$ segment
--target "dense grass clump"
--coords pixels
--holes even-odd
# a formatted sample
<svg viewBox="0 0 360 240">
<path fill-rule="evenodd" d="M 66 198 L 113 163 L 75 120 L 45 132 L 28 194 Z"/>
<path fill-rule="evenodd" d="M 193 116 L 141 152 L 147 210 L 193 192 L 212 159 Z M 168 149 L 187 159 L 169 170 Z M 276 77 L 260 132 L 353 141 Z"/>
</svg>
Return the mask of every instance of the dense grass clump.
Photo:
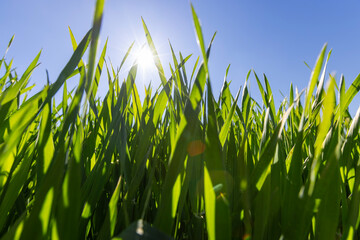
<svg viewBox="0 0 360 240">
<path fill-rule="evenodd" d="M 78 44 L 70 31 L 74 53 L 56 80 L 34 95 L 27 97 L 29 79 L 38 64 L 40 52 L 21 77 L 13 70 L 12 62 L 2 58 L 0 64 L 4 73 L 0 80 L 0 239 L 172 239 L 359 239 L 360 166 L 359 162 L 360 144 L 359 124 L 360 108 L 352 119 L 347 108 L 360 88 L 359 75 L 346 90 L 343 76 L 338 86 L 333 76 L 329 75 L 328 84 L 324 88 L 326 68 L 330 53 L 326 54 L 326 44 L 322 49 L 311 75 L 308 88 L 299 93 L 290 86 L 290 94 L 276 109 L 269 82 L 265 76 L 263 83 L 254 72 L 249 72 L 243 87 L 232 97 L 226 77 L 219 98 L 215 99 L 211 87 L 208 65 L 211 45 L 205 47 L 198 19 L 193 9 L 193 18 L 203 61 L 192 66 L 191 73 L 184 68 L 189 57 L 177 56 L 172 52 L 171 76 L 166 77 L 145 22 L 144 29 L 162 84 L 156 92 L 148 87 L 142 103 L 135 82 L 137 70 L 137 62 L 132 66 L 126 79 L 118 79 L 121 66 L 116 70 L 105 63 L 106 43 L 96 64 L 95 58 L 104 2 L 98 0 L 93 27 Z M 262 103 L 257 103 L 249 94 L 247 84 L 250 74 L 254 74 L 262 96 Z M 109 90 L 103 100 L 95 96 L 102 71 L 107 75 Z M 65 83 L 78 77 L 79 82 L 75 92 L 69 92 Z M 53 98 L 63 86 L 62 102 L 57 104 Z M 89 47 L 89 58 L 87 66 L 81 59 Z M 127 59 L 130 48 L 123 61 Z"/>
</svg>

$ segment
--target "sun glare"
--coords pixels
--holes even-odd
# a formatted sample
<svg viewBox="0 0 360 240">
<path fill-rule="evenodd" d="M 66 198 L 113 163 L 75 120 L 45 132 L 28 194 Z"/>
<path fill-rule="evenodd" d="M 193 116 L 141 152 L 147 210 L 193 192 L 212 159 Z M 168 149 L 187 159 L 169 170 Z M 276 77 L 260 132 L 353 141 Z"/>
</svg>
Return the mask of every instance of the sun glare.
<svg viewBox="0 0 360 240">
<path fill-rule="evenodd" d="M 148 69 L 154 66 L 154 62 L 151 50 L 146 46 L 142 46 L 138 51 L 136 55 L 136 59 L 138 63 L 138 66 L 143 69 Z"/>
</svg>

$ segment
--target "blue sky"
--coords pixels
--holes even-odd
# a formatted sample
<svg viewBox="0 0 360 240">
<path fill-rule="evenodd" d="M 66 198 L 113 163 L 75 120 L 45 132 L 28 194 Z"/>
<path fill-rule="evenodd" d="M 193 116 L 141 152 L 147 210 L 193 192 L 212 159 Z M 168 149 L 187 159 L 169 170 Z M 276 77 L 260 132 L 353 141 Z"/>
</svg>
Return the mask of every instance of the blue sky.
<svg viewBox="0 0 360 240">
<path fill-rule="evenodd" d="M 328 42 L 328 49 L 333 49 L 328 68 L 328 73 L 336 73 L 337 82 L 342 72 L 345 76 L 347 88 L 360 72 L 360 28 L 360 2 L 355 0 L 341 1 L 312 1 L 308 0 L 288 1 L 283 0 L 269 1 L 236 1 L 194 0 L 193 4 L 202 24 L 205 41 L 209 42 L 214 32 L 218 31 L 210 58 L 210 70 L 212 85 L 217 95 L 221 88 L 227 64 L 231 64 L 228 79 L 232 81 L 231 86 L 234 94 L 243 83 L 248 71 L 253 68 L 260 77 L 264 72 L 271 84 L 277 107 L 283 98 L 279 91 L 288 96 L 290 81 L 301 90 L 307 86 L 311 71 L 305 66 L 304 61 L 312 67 L 324 43 Z M 46 68 L 49 72 L 51 81 L 54 81 L 72 54 L 72 49 L 67 27 L 70 26 L 76 38 L 80 40 L 91 26 L 95 1 L 85 0 L 72 1 L 68 0 L 56 1 L 40 0 L 36 1 L 18 0 L 6 1 L 0 1 L 0 24 L 2 31 L 0 38 L 0 56 L 4 52 L 11 35 L 16 34 L 12 47 L 8 53 L 7 59 L 14 58 L 14 65 L 20 74 L 42 48 L 41 65 L 34 73 L 31 82 L 36 84 L 34 91 L 39 90 L 46 82 Z M 168 77 L 169 71 L 168 63 L 171 59 L 168 39 L 176 52 L 181 51 L 183 55 L 194 54 L 187 66 L 189 73 L 200 52 L 196 43 L 189 1 L 141 0 L 127 1 L 107 0 L 101 35 L 101 45 L 109 36 L 108 55 L 114 65 L 119 65 L 127 49 L 134 40 L 139 45 L 146 43 L 140 16 L 143 17 L 150 31 Z M 152 80 L 152 85 L 157 86 L 160 82 L 153 69 L 147 77 L 138 77 L 137 82 L 139 91 L 143 93 L 143 85 Z M 252 97 L 260 100 L 256 81 L 252 75 L 250 85 Z M 353 115 L 360 104 L 358 95 L 349 108 Z M 104 80 L 98 94 L 104 94 L 108 85 Z M 125 76 L 127 64 L 121 73 Z"/>
</svg>

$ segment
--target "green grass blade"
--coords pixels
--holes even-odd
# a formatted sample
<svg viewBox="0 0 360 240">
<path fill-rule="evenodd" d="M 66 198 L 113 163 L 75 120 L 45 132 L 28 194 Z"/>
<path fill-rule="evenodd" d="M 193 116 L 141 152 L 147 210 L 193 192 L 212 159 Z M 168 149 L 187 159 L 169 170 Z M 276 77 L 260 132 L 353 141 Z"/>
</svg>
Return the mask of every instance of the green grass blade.
<svg viewBox="0 0 360 240">
<path fill-rule="evenodd" d="M 230 127 L 233 117 L 235 110 L 236 105 L 237 107 L 237 102 L 241 91 L 241 87 L 240 87 L 234 101 L 233 106 L 232 106 L 225 122 L 225 123 L 221 129 L 219 136 L 220 141 L 222 146 L 223 146 L 228 135 L 228 130 L 229 132 Z"/>
<path fill-rule="evenodd" d="M 274 96 L 273 96 L 269 82 L 267 79 L 266 75 L 264 73 L 264 80 L 266 88 L 267 95 L 269 99 L 268 98 L 269 103 L 269 107 L 271 111 L 272 114 L 271 115 L 274 123 L 277 123 L 278 119 L 276 119 L 275 108 L 274 100 Z"/>
<path fill-rule="evenodd" d="M 71 74 L 78 64 L 80 62 L 81 58 L 85 52 L 90 41 L 91 29 L 85 36 L 77 47 L 69 61 L 63 69 L 57 79 L 50 87 L 49 93 L 47 97 L 48 100 L 54 96 L 63 84 L 65 81 Z"/>
<path fill-rule="evenodd" d="M 94 83 L 93 78 L 95 63 L 96 54 L 98 42 L 100 31 L 103 15 L 104 6 L 105 4 L 105 0 L 97 0 L 96 3 L 95 11 L 94 15 L 92 31 L 91 38 L 91 44 L 89 54 L 89 63 L 88 68 L 87 79 L 85 85 L 85 90 L 87 95 L 86 100 L 90 99 L 90 95 L 92 92 Z M 104 59 L 100 59 L 101 62 Z"/>
<path fill-rule="evenodd" d="M 14 34 L 9 41 L 9 42 L 5 51 L 3 58 L 4 59 L 13 41 L 15 36 L 15 34 Z M 1 68 L 1 64 L 0 66 Z"/>
<path fill-rule="evenodd" d="M 37 161 L 37 180 L 40 184 L 43 177 L 46 173 L 49 167 L 55 151 L 53 139 L 53 135 L 51 131 L 51 106 L 49 101 L 43 109 L 41 115 L 41 119 L 37 145 L 38 156 Z"/>
<path fill-rule="evenodd" d="M 143 27 L 146 35 L 147 41 L 153 56 L 154 61 L 158 71 L 160 79 L 163 85 L 165 86 L 167 82 L 165 75 L 164 70 L 161 63 L 159 56 L 157 52 L 153 41 L 143 18 L 142 19 Z"/>
<path fill-rule="evenodd" d="M 340 212 L 340 196 L 341 198 L 340 189 L 340 175 L 339 168 L 338 164 L 340 156 L 340 142 L 337 147 L 333 151 L 330 158 L 327 162 L 325 167 L 321 174 L 319 182 L 317 185 L 317 190 L 323 193 L 320 199 L 321 199 L 320 206 L 317 214 L 316 221 L 316 226 L 315 237 L 318 239 L 330 239 L 336 236 L 337 231 Z"/>
<path fill-rule="evenodd" d="M 310 180 L 309 194 L 311 195 L 313 191 L 315 184 L 317 174 L 319 170 L 321 161 L 320 156 L 322 152 L 323 147 L 323 143 L 328 132 L 330 127 L 335 105 L 335 80 L 331 75 L 330 81 L 325 98 L 323 104 L 324 105 L 323 120 L 319 126 L 319 131 L 318 129 L 317 137 L 315 143 L 315 150 L 314 159 L 312 163 L 311 171 Z"/>
<path fill-rule="evenodd" d="M 33 142 L 28 148 L 24 157 L 22 161 L 18 165 L 15 170 L 12 174 L 8 187 L 3 194 L 2 200 L 0 206 L 0 229 L 3 229 L 6 221 L 9 216 L 8 214 L 13 206 L 17 197 L 18 197 L 23 188 L 24 184 L 26 181 L 28 176 L 34 153 L 35 145 Z"/>
<path fill-rule="evenodd" d="M 194 8 L 192 4 L 191 3 L 192 15 L 193 17 L 193 21 L 195 28 L 197 39 L 198 44 L 200 48 L 202 55 L 203 58 L 205 71 L 207 74 L 207 76 L 209 72 L 208 65 L 208 60 L 207 55 L 205 49 L 205 45 L 201 28 L 201 25 L 198 18 Z"/>
<path fill-rule="evenodd" d="M 110 201 L 108 205 L 108 209 L 106 214 L 105 221 L 102 226 L 99 234 L 99 238 L 102 239 L 109 239 L 114 236 L 115 226 L 117 221 L 118 209 L 118 203 L 121 191 L 122 180 L 121 176 L 118 180 L 116 187 L 111 197 Z"/>
<path fill-rule="evenodd" d="M 260 190 L 269 172 L 269 167 L 272 159 L 274 155 L 277 143 L 281 135 L 288 117 L 289 116 L 293 106 L 292 106 L 288 108 L 288 109 L 284 114 L 282 118 L 281 123 L 276 128 L 272 136 L 261 155 L 259 161 L 255 167 L 254 171 L 252 173 L 251 178 L 251 182 L 254 187 L 255 185 L 257 189 Z"/>
<path fill-rule="evenodd" d="M 205 159 L 206 169 L 205 167 L 204 172 L 208 171 L 210 179 L 207 179 L 206 175 L 204 176 L 205 206 L 206 207 L 205 211 L 207 223 L 208 223 L 207 228 L 209 235 L 209 239 L 231 239 L 231 223 L 229 203 L 227 197 L 229 194 L 228 183 L 226 177 L 227 175 L 225 169 L 223 168 L 222 149 L 220 142 L 214 106 L 214 101 L 210 83 L 208 83 L 207 88 L 208 92 L 207 96 L 208 104 L 208 125 L 206 138 Z M 217 195 L 211 186 L 216 186 L 220 184 L 223 188 Z"/>
<path fill-rule="evenodd" d="M 95 84 L 92 89 L 92 98 L 94 99 L 96 95 L 97 90 L 99 85 L 100 79 L 101 74 L 103 66 L 105 59 L 106 52 L 107 48 L 108 38 L 105 43 L 102 51 L 100 57 L 99 61 L 96 68 L 95 75 L 95 80 L 94 78 Z"/>
<path fill-rule="evenodd" d="M 318 78 L 322 67 L 325 53 L 326 52 L 327 44 L 325 44 L 322 49 L 315 64 L 315 66 L 313 70 L 310 78 L 309 85 L 307 91 L 305 102 L 305 112 L 308 114 L 310 114 L 310 102 L 313 95 L 313 92 L 315 87 L 318 82 Z"/>
<path fill-rule="evenodd" d="M 25 71 L 20 80 L 16 82 L 16 83 L 12 85 L 3 92 L 0 97 L 0 106 L 2 106 L 16 98 L 19 93 L 22 89 L 26 87 L 28 81 L 31 75 L 34 70 L 38 65 L 38 61 L 40 57 L 41 51 L 40 51 Z"/>
<path fill-rule="evenodd" d="M 359 74 L 350 86 L 348 90 L 346 91 L 345 98 L 345 104 L 343 106 L 342 112 L 344 112 L 348 107 L 352 101 L 353 99 L 360 90 L 360 74 Z"/>
</svg>

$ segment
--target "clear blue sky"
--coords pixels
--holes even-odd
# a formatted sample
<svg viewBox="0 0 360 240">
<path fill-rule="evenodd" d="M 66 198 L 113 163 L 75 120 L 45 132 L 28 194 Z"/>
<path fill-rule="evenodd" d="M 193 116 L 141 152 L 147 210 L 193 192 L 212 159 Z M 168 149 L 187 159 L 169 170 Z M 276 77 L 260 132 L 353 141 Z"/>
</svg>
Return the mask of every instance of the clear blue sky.
<svg viewBox="0 0 360 240">
<path fill-rule="evenodd" d="M 324 43 L 328 41 L 328 49 L 332 48 L 333 52 L 328 67 L 328 73 L 336 71 L 337 82 L 342 72 L 345 76 L 347 88 L 360 72 L 360 13 L 360 2 L 355 0 L 341 1 L 337 0 L 325 1 L 317 1 L 304 0 L 292 1 L 278 0 L 274 1 L 262 0 L 253 1 L 249 0 L 244 1 L 194 0 L 193 4 L 201 21 L 206 44 L 210 41 L 212 34 L 218 31 L 212 50 L 210 61 L 210 70 L 212 85 L 217 95 L 221 87 L 226 67 L 230 64 L 229 78 L 234 93 L 243 84 L 248 70 L 253 69 L 261 76 L 264 72 L 269 79 L 275 98 L 277 108 L 282 98 L 280 91 L 288 96 L 290 81 L 301 90 L 307 86 L 311 71 L 303 64 L 304 60 L 312 67 Z M 36 83 L 38 90 L 45 84 L 46 78 L 45 68 L 49 71 L 51 81 L 54 81 L 72 54 L 72 49 L 67 26 L 71 27 L 76 38 L 80 40 L 91 26 L 95 0 L 57 1 L 39 0 L 35 1 L 21 0 L 2 0 L 0 4 L 1 13 L 0 18 L 1 33 L 0 38 L 0 56 L 4 52 L 9 39 L 15 34 L 13 45 L 8 54 L 7 59 L 14 58 L 14 64 L 20 74 L 42 48 L 41 64 L 32 76 L 31 83 Z M 127 49 L 134 40 L 139 44 L 145 43 L 141 20 L 141 15 L 147 24 L 159 53 L 168 77 L 169 73 L 168 61 L 171 61 L 168 40 L 170 40 L 176 52 L 181 51 L 183 55 L 194 54 L 187 67 L 189 73 L 196 58 L 200 53 L 196 42 L 189 1 L 141 0 L 127 1 L 107 0 L 101 35 L 101 44 L 109 37 L 108 55 L 115 66 L 119 64 Z M 256 82 L 252 75 L 251 80 L 251 95 L 260 100 Z M 353 115 L 360 104 L 359 95 L 351 105 L 350 109 Z M 140 92 L 150 79 L 139 79 L 138 83 Z M 160 83 L 155 74 L 149 74 L 154 86 Z M 106 82 L 102 81 L 103 88 L 99 93 L 104 95 Z"/>
</svg>

